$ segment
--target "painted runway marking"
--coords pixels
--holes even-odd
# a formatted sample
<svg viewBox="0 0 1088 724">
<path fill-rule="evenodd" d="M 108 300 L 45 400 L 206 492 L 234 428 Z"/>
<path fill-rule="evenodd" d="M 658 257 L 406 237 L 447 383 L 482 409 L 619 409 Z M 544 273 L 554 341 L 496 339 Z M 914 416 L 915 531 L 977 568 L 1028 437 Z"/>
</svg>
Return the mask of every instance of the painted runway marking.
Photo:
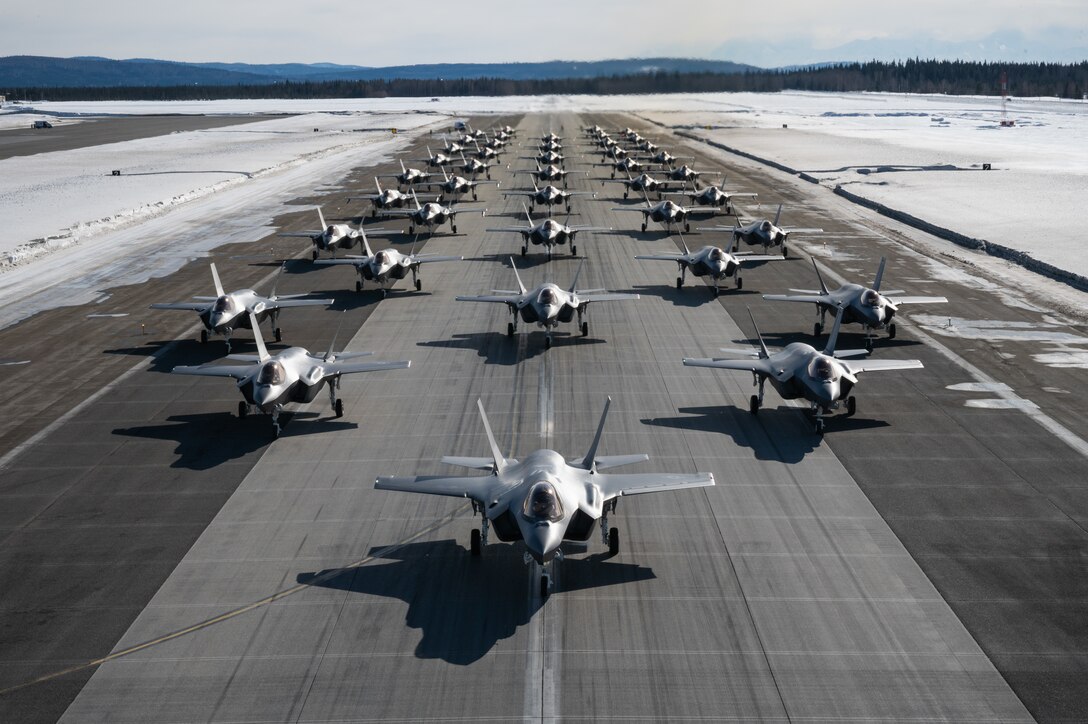
<svg viewBox="0 0 1088 724">
<path fill-rule="evenodd" d="M 87 318 L 120 318 L 129 316 L 129 313 L 93 313 L 87 315 Z"/>
</svg>

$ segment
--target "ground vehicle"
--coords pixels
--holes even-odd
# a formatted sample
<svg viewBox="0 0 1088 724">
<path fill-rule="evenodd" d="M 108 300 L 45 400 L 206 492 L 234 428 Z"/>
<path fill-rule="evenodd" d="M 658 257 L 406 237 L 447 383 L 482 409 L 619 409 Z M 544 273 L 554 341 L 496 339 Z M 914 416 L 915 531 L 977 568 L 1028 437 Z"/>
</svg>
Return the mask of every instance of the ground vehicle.
<svg viewBox="0 0 1088 724">
<path fill-rule="evenodd" d="M 48 121 L 44 120 L 37 120 L 32 123 L 32 128 L 36 129 L 49 128 L 53 128 L 53 124 Z"/>
</svg>

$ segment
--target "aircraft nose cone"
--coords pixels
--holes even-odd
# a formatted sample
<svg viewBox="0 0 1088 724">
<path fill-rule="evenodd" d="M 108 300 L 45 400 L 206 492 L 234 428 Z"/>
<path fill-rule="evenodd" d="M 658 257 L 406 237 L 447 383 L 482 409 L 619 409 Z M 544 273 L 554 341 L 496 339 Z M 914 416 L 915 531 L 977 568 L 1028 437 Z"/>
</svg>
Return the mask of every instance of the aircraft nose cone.
<svg viewBox="0 0 1088 724">
<path fill-rule="evenodd" d="M 270 403 L 274 399 L 275 393 L 273 386 L 269 385 L 257 385 L 254 391 L 253 396 L 254 401 L 257 406 L 263 407 Z"/>
<path fill-rule="evenodd" d="M 553 558 L 561 540 L 560 536 L 555 526 L 549 523 L 537 523 L 524 532 L 524 538 L 528 552 L 538 563 L 545 564 Z"/>
</svg>

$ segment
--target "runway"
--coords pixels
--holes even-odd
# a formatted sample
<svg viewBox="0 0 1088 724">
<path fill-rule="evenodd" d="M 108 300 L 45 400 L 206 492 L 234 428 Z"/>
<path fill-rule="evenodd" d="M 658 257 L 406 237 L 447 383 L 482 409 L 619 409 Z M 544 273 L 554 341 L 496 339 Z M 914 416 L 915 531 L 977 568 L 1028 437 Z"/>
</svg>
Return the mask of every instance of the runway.
<svg viewBox="0 0 1088 724">
<path fill-rule="evenodd" d="M 770 345 L 809 339 L 813 313 L 807 306 L 765 303 L 758 295 L 814 285 L 808 258 L 759 265 L 716 301 L 699 281 L 676 290 L 671 265 L 636 261 L 633 254 L 675 250 L 678 243 L 654 226 L 639 234 L 637 215 L 610 211 L 623 191 L 601 183 L 588 155 L 571 187 L 598 191 L 599 199 L 575 199 L 571 222 L 616 228 L 577 240 L 586 263 L 579 286 L 639 292 L 641 300 L 591 306 L 589 336 L 561 332 L 548 351 L 538 330 L 507 338 L 505 307 L 454 302 L 454 296 L 512 287 L 511 254 L 528 287 L 549 278 L 566 287 L 580 260 L 518 253 L 517 235 L 482 231 L 516 221 L 521 202 L 482 190 L 488 217 L 463 216 L 427 242 L 427 251 L 464 255 L 466 261 L 423 267 L 423 292 L 354 293 L 354 272 L 290 261 L 280 290 L 334 292 L 343 314 L 305 308 L 284 315 L 285 343 L 324 350 L 339 323 L 351 350 L 374 350 L 378 359 L 412 359 L 412 368 L 344 380 L 345 418 L 332 420 L 325 395 L 292 415 L 281 438 L 270 443 L 268 418 L 235 419 L 237 392 L 229 381 L 166 375 L 169 367 L 221 358 L 222 343 L 196 344 L 188 315 L 161 314 L 142 334 L 128 318 L 87 321 L 88 307 L 53 310 L 0 333 L 8 351 L 23 344 L 35 364 L 8 368 L 11 412 L 0 456 L 38 434 L 2 471 L 4 632 L 0 640 L 0 718 L 23 721 L 270 721 L 575 720 L 766 721 L 822 720 L 1055 721 L 1084 714 L 1084 507 L 1088 460 L 1054 429 L 1083 432 L 1083 370 L 1051 367 L 1032 358 L 1032 342 L 988 343 L 938 335 L 902 321 L 896 340 L 879 339 L 873 356 L 922 359 L 925 370 L 866 374 L 858 385 L 858 416 L 831 419 L 821 440 L 801 411 L 770 392 L 758 417 L 747 413 L 750 375 L 686 368 L 679 362 L 751 339 L 750 305 Z M 622 500 L 612 521 L 621 531 L 621 554 L 609 559 L 599 536 L 557 565 L 554 593 L 544 601 L 518 546 L 493 542 L 477 560 L 467 554 L 471 512 L 463 501 L 373 490 L 375 475 L 450 473 L 438 458 L 487 452 L 474 401 L 482 399 L 502 448 L 515 456 L 546 446 L 579 457 L 590 443 L 606 394 L 614 401 L 601 452 L 650 454 L 633 472 L 713 472 L 716 487 Z M 889 256 L 888 285 L 947 296 L 958 318 L 1034 321 L 1047 313 L 1008 306 L 1000 296 L 954 282 L 934 282 L 927 263 L 861 210 L 830 218 L 819 194 L 741 166 L 728 168 L 730 183 L 788 203 L 791 225 L 824 227 L 837 252 L 824 266 L 851 282 L 870 279 L 881 254 Z M 202 293 L 208 268 L 202 260 L 165 279 L 112 293 L 118 309 Z M 522 142 L 553 128 L 571 142 L 584 124 L 634 125 L 629 117 L 527 116 L 517 125 Z M 275 270 L 245 257 L 247 245 L 230 245 L 214 255 L 236 284 L 257 284 Z M 61 391 L 34 387 L 45 364 L 47 377 L 75 380 L 84 400 L 124 373 L 124 380 L 51 429 L 66 412 Z M 1002 382 L 1037 408 L 966 406 L 986 393 L 980 378 Z M 724 243 L 723 234 L 692 233 L 688 244 Z M 501 169 L 502 190 L 529 184 Z M 15 406 L 26 388 L 35 389 L 34 405 Z M 331 197 L 345 210 L 350 181 Z M 307 225 L 296 213 L 281 220 L 285 229 Z M 643 133 L 672 147 L 660 128 Z M 851 329 L 840 346 L 859 346 Z"/>
</svg>

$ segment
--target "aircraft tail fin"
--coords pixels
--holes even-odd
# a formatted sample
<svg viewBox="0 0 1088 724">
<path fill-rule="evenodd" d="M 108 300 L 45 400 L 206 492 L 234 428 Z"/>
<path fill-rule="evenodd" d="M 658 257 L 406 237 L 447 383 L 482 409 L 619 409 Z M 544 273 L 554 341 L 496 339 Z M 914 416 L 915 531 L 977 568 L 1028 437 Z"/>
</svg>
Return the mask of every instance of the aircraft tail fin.
<svg viewBox="0 0 1088 724">
<path fill-rule="evenodd" d="M 322 207 L 318 206 L 317 208 L 317 212 L 319 216 L 320 225 L 323 232 L 328 228 L 328 226 L 323 215 Z"/>
<path fill-rule="evenodd" d="M 582 461 L 583 467 L 589 470 L 593 470 L 598 449 L 602 436 L 611 402 L 611 397 L 609 396 L 606 401 L 595 435 L 590 447 Z"/>
<path fill-rule="evenodd" d="M 516 278 L 520 292 L 520 294 L 526 294 L 527 290 L 522 281 L 515 264 L 513 257 L 510 257 L 510 262 Z"/>
<path fill-rule="evenodd" d="M 839 306 L 836 315 L 835 320 L 826 345 L 822 354 L 833 356 L 844 313 L 844 307 Z"/>
<path fill-rule="evenodd" d="M 770 357 L 769 353 L 750 308 L 748 306 L 748 311 L 758 341 L 760 346 L 759 358 L 766 359 Z"/>
<path fill-rule="evenodd" d="M 225 296 L 225 292 L 220 280 L 215 264 L 211 262 L 210 266 L 217 297 Z"/>
<path fill-rule="evenodd" d="M 532 227 L 533 223 L 531 215 L 523 200 L 522 206 L 528 221 L 530 227 Z"/>
<path fill-rule="evenodd" d="M 878 268 L 873 286 L 874 291 L 879 291 L 880 289 L 883 274 L 885 270 L 886 261 L 886 257 L 882 255 Z"/>
<path fill-rule="evenodd" d="M 413 200 L 415 204 L 417 212 L 422 208 L 417 196 L 414 187 L 411 190 Z"/>
<path fill-rule="evenodd" d="M 383 193 L 383 191 L 381 187 L 380 182 L 377 176 L 374 177 L 376 183 L 376 187 L 379 195 Z"/>
<path fill-rule="evenodd" d="M 341 316 L 327 351 L 323 358 L 324 361 L 329 361 L 335 358 L 336 352 L 336 342 L 342 326 L 343 320 L 343 312 L 341 312 Z"/>
<path fill-rule="evenodd" d="M 815 270 L 819 281 L 821 293 L 825 295 L 829 293 L 826 285 L 822 277 L 822 275 L 814 258 L 813 257 L 812 262 Z"/>
<path fill-rule="evenodd" d="M 286 268 L 287 264 L 285 260 L 281 265 L 274 280 L 270 293 L 270 299 L 277 299 L 277 290 L 278 284 Z"/>
<path fill-rule="evenodd" d="M 369 245 L 364 226 L 360 221 L 359 228 L 360 234 L 364 249 L 367 257 L 369 258 L 373 257 L 373 253 Z"/>
<path fill-rule="evenodd" d="M 780 216 L 782 211 L 783 205 L 780 203 L 778 206 L 776 214 L 773 223 L 776 227 L 779 225 Z"/>
<path fill-rule="evenodd" d="M 265 345 L 258 321 L 252 312 L 248 312 L 256 346 L 258 351 L 258 360 L 262 363 L 269 359 L 270 355 Z"/>
<path fill-rule="evenodd" d="M 684 253 L 689 255 L 691 253 L 688 247 L 681 231 L 677 228 L 677 234 L 681 240 L 682 246 L 684 250 Z"/>
<path fill-rule="evenodd" d="M 477 404 L 484 428 L 490 446 L 495 467 L 494 468 L 496 473 L 500 471 L 505 467 L 507 462 L 500 449 L 495 438 L 481 400 L 478 397 Z"/>
</svg>

